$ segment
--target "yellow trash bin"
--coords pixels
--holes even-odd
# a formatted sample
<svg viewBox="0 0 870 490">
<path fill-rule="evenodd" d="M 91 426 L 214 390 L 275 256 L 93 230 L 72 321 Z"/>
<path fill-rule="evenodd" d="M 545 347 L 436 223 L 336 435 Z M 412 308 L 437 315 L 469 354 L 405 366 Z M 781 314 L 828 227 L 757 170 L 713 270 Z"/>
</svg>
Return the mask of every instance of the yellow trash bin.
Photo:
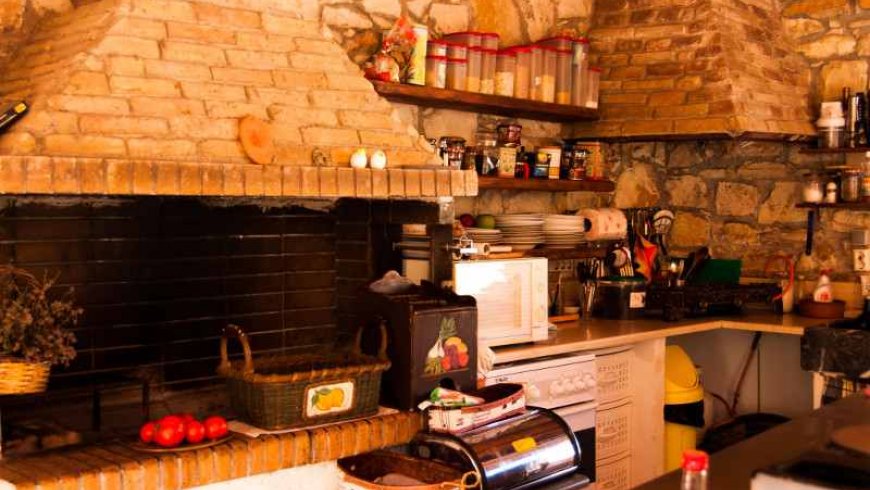
<svg viewBox="0 0 870 490">
<path fill-rule="evenodd" d="M 681 347 L 676 345 L 669 345 L 666 349 L 665 378 L 665 470 L 670 471 L 680 467 L 683 451 L 687 449 L 696 449 L 698 429 L 703 427 L 703 410 L 704 390 L 700 383 L 698 373 L 691 359 Z"/>
</svg>

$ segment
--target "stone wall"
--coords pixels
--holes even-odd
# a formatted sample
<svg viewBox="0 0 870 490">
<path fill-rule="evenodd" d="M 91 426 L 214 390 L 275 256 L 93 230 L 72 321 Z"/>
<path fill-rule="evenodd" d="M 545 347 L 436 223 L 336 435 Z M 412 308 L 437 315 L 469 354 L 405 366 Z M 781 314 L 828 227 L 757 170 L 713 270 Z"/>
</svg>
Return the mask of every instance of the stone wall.
<svg viewBox="0 0 870 490">
<path fill-rule="evenodd" d="M 810 64 L 812 82 L 811 99 L 812 112 L 817 115 L 819 101 L 836 100 L 841 96 L 843 86 L 848 86 L 855 90 L 867 90 L 870 73 L 870 0 L 792 0 L 784 2 L 783 21 L 786 31 Z"/>
</svg>

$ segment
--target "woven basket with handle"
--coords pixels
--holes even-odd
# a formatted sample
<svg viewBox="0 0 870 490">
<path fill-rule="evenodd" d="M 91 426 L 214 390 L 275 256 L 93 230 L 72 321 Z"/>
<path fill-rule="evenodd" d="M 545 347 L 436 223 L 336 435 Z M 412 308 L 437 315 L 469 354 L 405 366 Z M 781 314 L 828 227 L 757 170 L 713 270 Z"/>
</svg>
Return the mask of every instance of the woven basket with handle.
<svg viewBox="0 0 870 490">
<path fill-rule="evenodd" d="M 26 361 L 22 358 L 5 356 L 0 358 L 0 395 L 12 395 L 38 393 L 46 390 L 51 366 L 47 363 Z M 9 265 L 0 265 L 0 276 L 10 276 L 14 281 L 23 283 L 32 287 L 39 287 L 39 281 L 30 273 L 22 269 Z"/>
<path fill-rule="evenodd" d="M 381 341 L 378 358 L 362 354 L 360 345 L 362 330 L 357 333 L 355 347 L 349 351 L 324 354 L 311 354 L 264 356 L 254 360 L 246 334 L 238 326 L 229 325 L 224 330 L 220 346 L 221 360 L 217 373 L 227 378 L 231 405 L 243 421 L 257 427 L 273 430 L 307 426 L 375 414 L 378 409 L 381 375 L 391 365 L 386 356 L 386 328 L 381 324 Z M 228 358 L 227 345 L 229 337 L 236 337 L 242 344 L 244 360 L 232 361 Z"/>
</svg>

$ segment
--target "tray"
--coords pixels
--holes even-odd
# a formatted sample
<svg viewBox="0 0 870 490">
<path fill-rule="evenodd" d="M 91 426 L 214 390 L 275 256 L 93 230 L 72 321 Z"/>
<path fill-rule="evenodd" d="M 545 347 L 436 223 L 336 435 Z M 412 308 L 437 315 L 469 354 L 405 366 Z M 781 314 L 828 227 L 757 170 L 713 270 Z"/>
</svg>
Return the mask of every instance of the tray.
<svg viewBox="0 0 870 490">
<path fill-rule="evenodd" d="M 215 446 L 223 443 L 233 438 L 233 434 L 229 434 L 222 438 L 206 442 L 195 444 L 186 444 L 172 448 L 165 448 L 153 445 L 150 445 L 137 441 L 128 445 L 131 448 L 140 452 L 157 454 L 168 453 L 186 452 Z"/>
</svg>

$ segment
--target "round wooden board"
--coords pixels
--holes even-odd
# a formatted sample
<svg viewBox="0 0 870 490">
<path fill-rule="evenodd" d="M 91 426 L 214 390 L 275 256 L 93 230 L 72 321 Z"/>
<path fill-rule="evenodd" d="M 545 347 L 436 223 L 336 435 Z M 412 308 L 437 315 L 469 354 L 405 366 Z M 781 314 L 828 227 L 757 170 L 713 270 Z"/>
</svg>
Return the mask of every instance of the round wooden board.
<svg viewBox="0 0 870 490">
<path fill-rule="evenodd" d="M 252 116 L 246 116 L 239 121 L 239 137 L 242 147 L 249 158 L 256 163 L 261 164 L 270 164 L 274 158 L 275 152 L 272 130 L 272 126 L 267 122 Z"/>
<path fill-rule="evenodd" d="M 196 444 L 187 444 L 172 448 L 165 448 L 154 445 L 147 445 L 139 441 L 129 444 L 129 447 L 137 451 L 148 453 L 156 453 L 154 454 L 184 452 L 197 450 L 214 446 L 221 444 L 231 439 L 234 435 L 230 434 L 220 439 Z"/>
<path fill-rule="evenodd" d="M 870 424 L 864 424 L 845 427 L 835 430 L 831 435 L 832 442 L 839 446 L 858 452 L 865 455 L 870 455 Z"/>
</svg>

